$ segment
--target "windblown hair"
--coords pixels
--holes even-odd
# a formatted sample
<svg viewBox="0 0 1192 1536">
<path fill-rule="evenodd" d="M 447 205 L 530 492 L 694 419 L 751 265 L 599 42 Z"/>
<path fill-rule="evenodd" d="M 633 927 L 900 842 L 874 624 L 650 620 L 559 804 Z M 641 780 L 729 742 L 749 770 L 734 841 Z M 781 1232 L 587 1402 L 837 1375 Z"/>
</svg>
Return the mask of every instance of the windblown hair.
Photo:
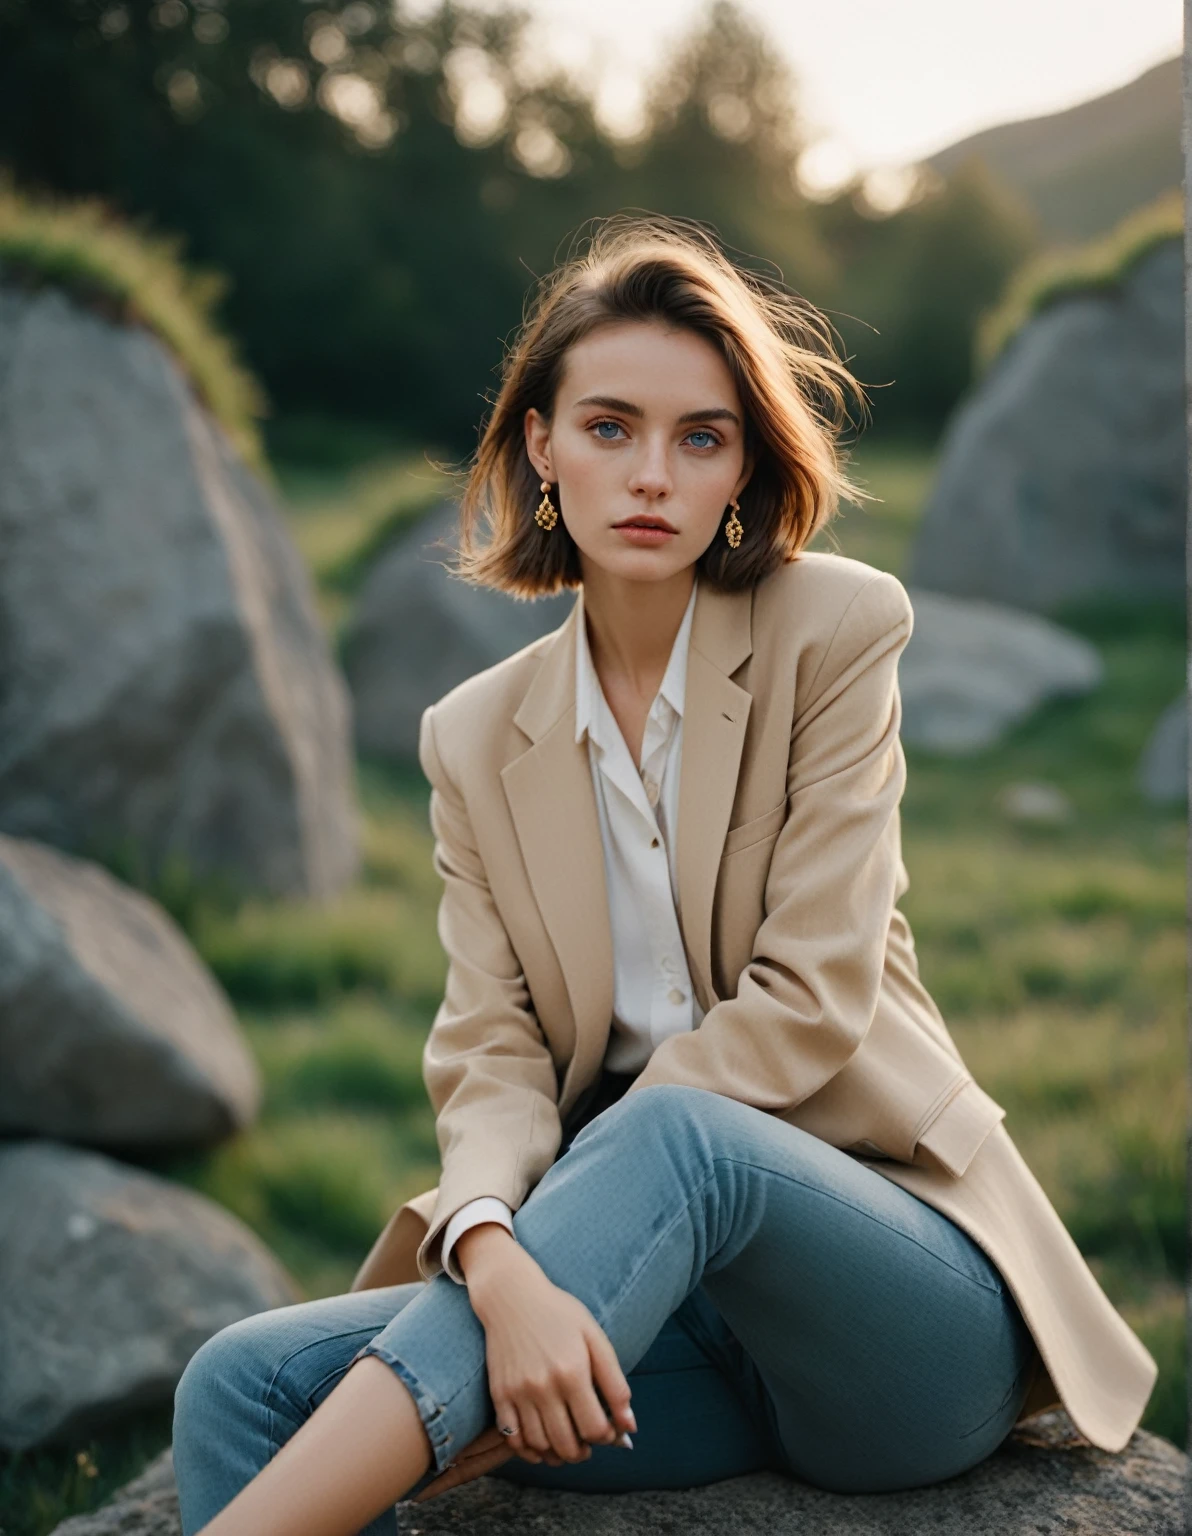
<svg viewBox="0 0 1192 1536">
<path fill-rule="evenodd" d="M 561 517 L 548 533 L 534 521 L 541 485 L 525 446 L 524 417 L 532 406 L 550 423 L 567 350 L 601 326 L 627 321 L 657 320 L 693 331 L 715 345 L 732 373 L 745 413 L 745 454 L 755 467 L 739 499 L 744 535 L 735 550 L 721 533 L 695 563 L 698 576 L 730 591 L 751 586 L 796 554 L 836 514 L 840 498 L 873 499 L 845 476 L 838 441 L 848 420 L 846 392 L 866 404 L 862 387 L 834 353 L 828 321 L 808 302 L 769 278 L 734 265 L 710 234 L 694 222 L 650 214 L 619 214 L 599 223 L 587 249 L 541 278 L 503 363 L 501 384 L 460 495 L 460 542 L 452 573 L 473 584 L 495 588 L 525 600 L 582 585 L 579 551 Z M 490 535 L 482 545 L 475 536 L 482 520 Z"/>
</svg>

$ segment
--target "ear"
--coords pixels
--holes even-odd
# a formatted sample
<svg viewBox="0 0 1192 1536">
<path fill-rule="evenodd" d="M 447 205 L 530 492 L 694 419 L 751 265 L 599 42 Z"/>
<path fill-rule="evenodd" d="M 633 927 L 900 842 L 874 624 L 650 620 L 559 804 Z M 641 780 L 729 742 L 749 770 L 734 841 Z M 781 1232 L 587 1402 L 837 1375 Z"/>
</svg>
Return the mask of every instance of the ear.
<svg viewBox="0 0 1192 1536">
<path fill-rule="evenodd" d="M 733 492 L 733 500 L 738 498 L 751 478 L 756 466 L 756 456 L 752 451 L 746 454 L 745 462 Z"/>
<path fill-rule="evenodd" d="M 525 412 L 524 425 L 525 438 L 528 457 L 541 479 L 552 481 L 549 446 L 550 426 L 537 408 L 531 407 Z"/>
</svg>

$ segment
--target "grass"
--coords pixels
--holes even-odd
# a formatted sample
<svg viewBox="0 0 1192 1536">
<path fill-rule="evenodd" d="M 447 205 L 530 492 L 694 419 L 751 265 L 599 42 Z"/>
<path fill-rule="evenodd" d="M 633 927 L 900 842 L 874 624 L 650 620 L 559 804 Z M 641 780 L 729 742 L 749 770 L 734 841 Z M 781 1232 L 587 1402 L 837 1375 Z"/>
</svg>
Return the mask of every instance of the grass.
<svg viewBox="0 0 1192 1536">
<path fill-rule="evenodd" d="M 268 408 L 262 388 L 242 364 L 230 339 L 220 330 L 213 317 L 227 280 L 215 271 L 187 268 L 180 258 L 180 239 L 155 235 L 117 217 L 99 200 L 65 200 L 19 192 L 0 172 L 0 265 L 7 280 L 30 286 L 55 285 L 121 323 L 143 323 L 165 343 L 212 414 L 221 422 L 241 454 L 259 471 L 269 475 L 259 425 Z"/>
<path fill-rule="evenodd" d="M 291 526 L 296 542 L 314 576 L 322 619 L 335 644 L 360 582 L 379 552 L 454 488 L 440 456 L 386 443 L 357 469 L 344 473 L 322 461 L 302 460 L 281 468 L 277 474 L 292 513 Z"/>
<path fill-rule="evenodd" d="M 1107 680 L 1093 696 L 1047 707 L 995 748 L 959 763 L 909 751 L 903 850 L 912 884 L 902 903 L 915 934 L 922 973 L 974 1075 L 1007 1110 L 1006 1125 L 1109 1296 L 1158 1361 L 1161 1375 L 1142 1425 L 1185 1445 L 1186 1116 L 1184 814 L 1145 805 L 1132 782 L 1133 765 L 1158 714 L 1183 685 L 1183 618 L 1166 611 L 1096 609 L 1068 616 L 1103 649 Z M 183 921 L 232 996 L 267 1085 L 258 1123 L 206 1157 L 170 1159 L 157 1170 L 209 1194 L 259 1232 L 311 1298 L 343 1292 L 383 1223 L 401 1201 L 438 1181 L 438 1151 L 420 1072 L 421 1048 L 441 991 L 444 968 L 434 924 L 438 891 L 419 769 L 359 765 L 365 865 L 357 886 L 321 909 L 285 902 L 186 908 Z M 83 1444 L 9 1460 L 0 1470 L 4 1536 L 42 1536 L 64 1515 L 93 1507 L 168 1442 L 168 1416 L 138 1416 Z M 934 466 L 926 450 L 863 440 L 853 470 L 883 502 L 847 509 L 821 544 L 899 573 Z M 309 499 L 294 511 L 294 526 L 328 593 L 388 515 L 375 485 L 404 483 L 391 448 L 346 488 L 305 482 Z M 1008 782 L 1054 783 L 1073 803 L 1073 818 L 1053 827 L 1006 820 L 997 793 Z"/>
</svg>

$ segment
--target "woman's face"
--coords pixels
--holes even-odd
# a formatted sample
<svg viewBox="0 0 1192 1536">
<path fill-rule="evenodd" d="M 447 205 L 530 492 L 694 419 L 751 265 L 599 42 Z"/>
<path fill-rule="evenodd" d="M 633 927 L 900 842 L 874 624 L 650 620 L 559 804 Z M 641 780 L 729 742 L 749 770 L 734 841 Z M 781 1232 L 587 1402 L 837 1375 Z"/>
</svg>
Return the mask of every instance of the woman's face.
<svg viewBox="0 0 1192 1536">
<path fill-rule="evenodd" d="M 557 488 L 556 503 L 565 526 L 580 550 L 582 568 L 593 566 L 632 581 L 667 579 L 695 562 L 717 534 L 724 510 L 748 480 L 744 443 L 744 413 L 732 375 L 715 346 L 692 331 L 647 321 L 608 323 L 573 346 L 566 355 L 551 425 L 533 408 L 525 416 L 527 451 L 540 476 Z M 662 522 L 670 531 L 643 533 L 626 526 L 643 517 Z"/>
</svg>

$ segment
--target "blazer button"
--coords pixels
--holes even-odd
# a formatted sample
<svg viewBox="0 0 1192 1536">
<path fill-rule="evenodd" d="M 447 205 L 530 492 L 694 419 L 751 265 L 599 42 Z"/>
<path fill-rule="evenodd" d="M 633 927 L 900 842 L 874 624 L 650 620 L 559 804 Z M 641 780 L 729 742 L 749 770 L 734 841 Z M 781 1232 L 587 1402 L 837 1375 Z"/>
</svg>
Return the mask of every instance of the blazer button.
<svg viewBox="0 0 1192 1536">
<path fill-rule="evenodd" d="M 677 1005 L 685 1001 L 685 993 L 681 990 L 677 988 L 671 988 L 668 994 L 669 1001 Z"/>
</svg>

